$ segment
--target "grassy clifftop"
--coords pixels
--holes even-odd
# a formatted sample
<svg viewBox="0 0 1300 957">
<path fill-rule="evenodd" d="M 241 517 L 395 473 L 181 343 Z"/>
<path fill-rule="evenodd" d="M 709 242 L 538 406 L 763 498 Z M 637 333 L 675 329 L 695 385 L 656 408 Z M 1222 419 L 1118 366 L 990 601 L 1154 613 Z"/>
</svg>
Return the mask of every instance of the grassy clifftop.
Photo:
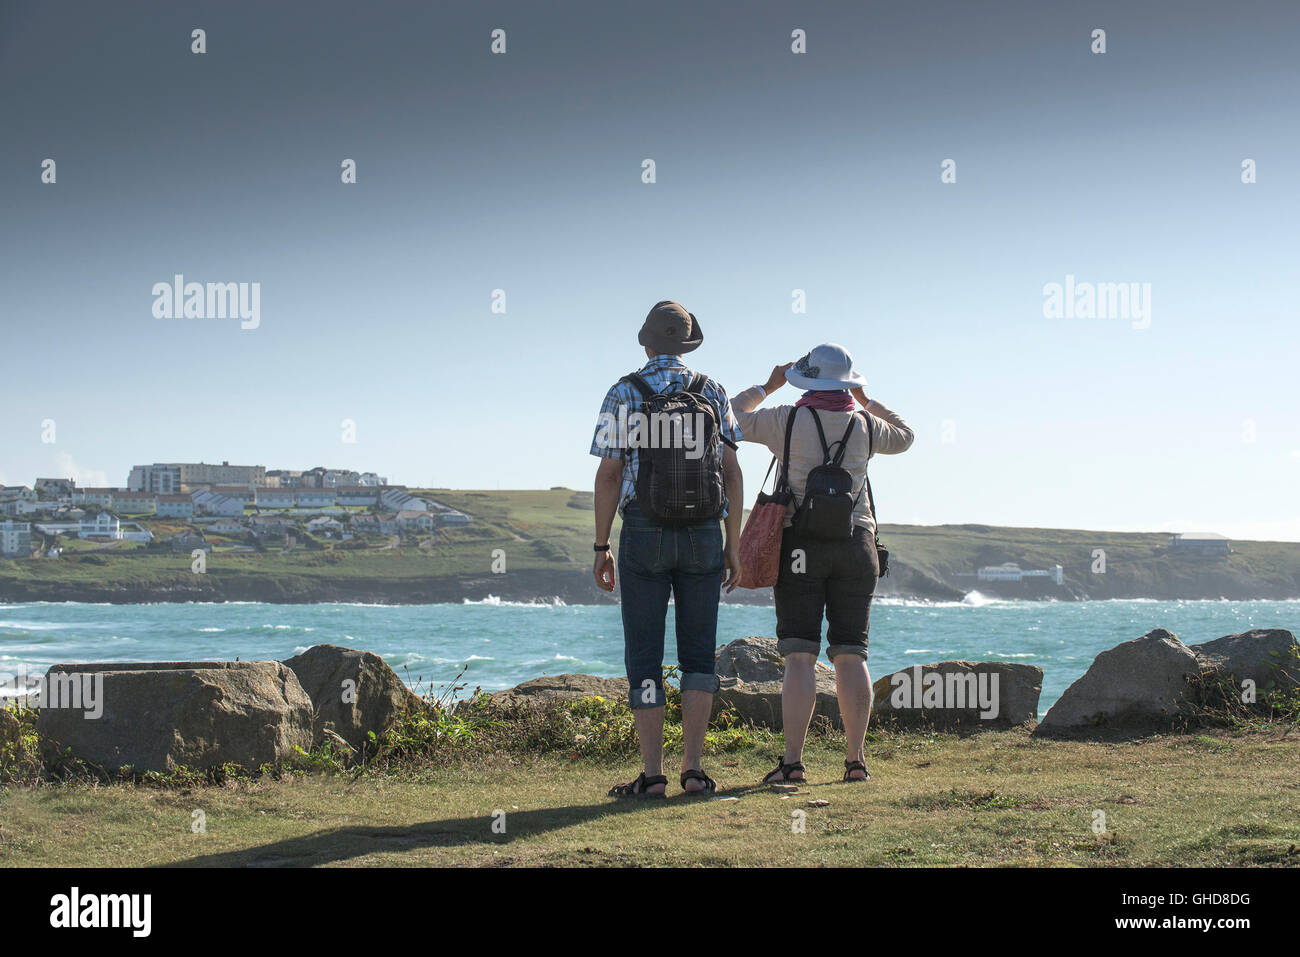
<svg viewBox="0 0 1300 957">
<path fill-rule="evenodd" d="M 608 600 L 591 583 L 592 493 L 556 488 L 548 490 L 475 491 L 429 490 L 430 497 L 473 516 L 472 524 L 411 536 L 361 536 L 349 542 L 327 541 L 297 530 L 287 548 L 275 543 L 257 550 L 211 534 L 206 573 L 192 572 L 190 548 L 166 549 L 127 542 L 104 544 L 68 541 L 61 557 L 0 561 L 0 600 L 109 601 L 114 602 L 192 600 L 452 602 L 491 595 L 518 600 L 561 598 L 569 603 Z M 1300 543 L 1234 542 L 1232 555 L 1219 559 L 1175 557 L 1165 550 L 1166 535 L 964 525 L 925 526 L 885 525 L 880 533 L 893 555 L 893 574 L 882 583 L 881 593 L 932 599 L 955 599 L 974 588 L 989 594 L 1066 599 L 1140 597 L 1175 599 L 1300 597 Z M 1063 565 L 1065 585 L 1025 587 L 976 582 L 972 574 L 980 567 L 1009 561 L 1028 569 Z M 182 519 L 146 520 L 160 539 L 188 529 Z M 767 601 L 767 593 L 737 591 L 733 598 Z M 1094 571 L 1097 550 L 1105 552 L 1105 572 Z"/>
</svg>

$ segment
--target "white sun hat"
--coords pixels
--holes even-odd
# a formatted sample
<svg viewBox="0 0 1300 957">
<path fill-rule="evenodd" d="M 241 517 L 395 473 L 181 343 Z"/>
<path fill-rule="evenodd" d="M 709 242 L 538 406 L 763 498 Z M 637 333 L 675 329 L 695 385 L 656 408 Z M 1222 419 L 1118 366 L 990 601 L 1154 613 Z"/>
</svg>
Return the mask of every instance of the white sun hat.
<svg viewBox="0 0 1300 957">
<path fill-rule="evenodd" d="M 834 343 L 825 343 L 815 347 L 786 372 L 787 381 L 797 387 L 807 390 L 845 390 L 866 385 L 866 379 L 854 370 L 852 357 L 846 349 Z"/>
</svg>

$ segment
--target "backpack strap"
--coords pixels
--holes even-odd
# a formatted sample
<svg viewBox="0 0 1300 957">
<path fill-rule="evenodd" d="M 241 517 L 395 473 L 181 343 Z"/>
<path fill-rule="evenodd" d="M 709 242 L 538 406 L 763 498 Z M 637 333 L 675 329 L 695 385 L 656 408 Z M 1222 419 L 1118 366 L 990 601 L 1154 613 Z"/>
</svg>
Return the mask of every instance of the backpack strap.
<svg viewBox="0 0 1300 957">
<path fill-rule="evenodd" d="M 634 372 L 620 378 L 619 382 L 624 382 L 632 384 L 646 401 L 656 394 L 650 387 L 643 377 Z"/>
<path fill-rule="evenodd" d="M 816 408 L 809 406 L 810 411 L 814 419 L 823 453 L 823 464 L 830 464 L 830 446 L 827 444 L 823 427 L 818 414 Z"/>
<path fill-rule="evenodd" d="M 869 461 L 873 453 L 873 432 L 870 413 L 862 409 L 858 414 L 862 415 L 867 429 L 868 449 L 868 457 L 867 462 L 864 466 L 864 484 L 873 519 L 876 523 L 876 532 L 879 533 L 879 524 L 871 488 L 869 476 Z"/>
<path fill-rule="evenodd" d="M 789 467 L 792 431 L 794 422 L 800 407 L 796 405 L 788 418 L 785 432 L 784 449 L 782 460 L 782 466 L 778 476 L 778 486 L 789 492 L 796 507 L 798 507 L 799 503 L 789 482 Z"/>
<path fill-rule="evenodd" d="M 737 443 L 722 433 L 722 426 L 721 413 L 708 398 L 704 393 L 709 379 L 701 373 L 694 373 L 693 377 L 684 385 L 683 391 L 699 395 L 705 398 L 705 402 L 714 420 L 716 434 L 720 441 L 734 450 L 738 449 Z"/>
<path fill-rule="evenodd" d="M 841 464 L 845 455 L 848 441 L 852 434 L 856 423 L 856 416 L 851 416 L 844 433 L 841 439 L 836 442 L 832 447 L 838 444 L 838 451 L 830 463 L 838 468 Z M 870 434 L 868 437 L 870 455 Z M 868 432 L 870 432 L 870 426 L 868 422 Z"/>
</svg>

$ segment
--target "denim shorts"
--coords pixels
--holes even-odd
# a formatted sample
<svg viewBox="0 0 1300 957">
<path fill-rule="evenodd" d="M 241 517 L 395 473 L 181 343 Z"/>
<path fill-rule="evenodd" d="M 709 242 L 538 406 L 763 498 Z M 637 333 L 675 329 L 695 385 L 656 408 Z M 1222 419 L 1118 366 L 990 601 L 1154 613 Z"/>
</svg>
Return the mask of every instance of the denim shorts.
<svg viewBox="0 0 1300 957">
<path fill-rule="evenodd" d="M 630 706 L 634 709 L 660 707 L 666 704 L 662 678 L 667 613 L 670 595 L 674 601 L 677 652 L 683 690 L 718 691 L 719 683 L 715 670 L 717 615 L 724 569 L 723 537 L 719 521 L 682 526 L 664 526 L 649 521 L 633 500 L 625 506 L 617 559 L 617 576 L 620 588 Z"/>
<path fill-rule="evenodd" d="M 867 657 L 870 606 L 879 575 L 874 538 L 866 527 L 856 526 L 850 539 L 829 541 L 802 536 L 789 527 L 785 529 L 782 540 L 782 557 L 778 580 L 774 588 L 777 622 L 778 649 L 782 655 L 794 652 L 819 654 L 823 615 L 827 623 L 827 656 L 832 660 L 843 653 Z"/>
</svg>

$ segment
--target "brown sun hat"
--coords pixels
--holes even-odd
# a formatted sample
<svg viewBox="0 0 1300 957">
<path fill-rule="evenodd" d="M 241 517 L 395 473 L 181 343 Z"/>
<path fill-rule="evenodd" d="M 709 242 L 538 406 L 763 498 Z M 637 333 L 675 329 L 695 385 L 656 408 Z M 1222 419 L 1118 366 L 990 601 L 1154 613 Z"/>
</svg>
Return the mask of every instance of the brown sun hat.
<svg viewBox="0 0 1300 957">
<path fill-rule="evenodd" d="M 658 353 L 683 354 L 694 350 L 702 344 L 703 334 L 697 319 L 678 302 L 666 300 L 655 304 L 646 317 L 638 336 L 638 342 Z"/>
</svg>

